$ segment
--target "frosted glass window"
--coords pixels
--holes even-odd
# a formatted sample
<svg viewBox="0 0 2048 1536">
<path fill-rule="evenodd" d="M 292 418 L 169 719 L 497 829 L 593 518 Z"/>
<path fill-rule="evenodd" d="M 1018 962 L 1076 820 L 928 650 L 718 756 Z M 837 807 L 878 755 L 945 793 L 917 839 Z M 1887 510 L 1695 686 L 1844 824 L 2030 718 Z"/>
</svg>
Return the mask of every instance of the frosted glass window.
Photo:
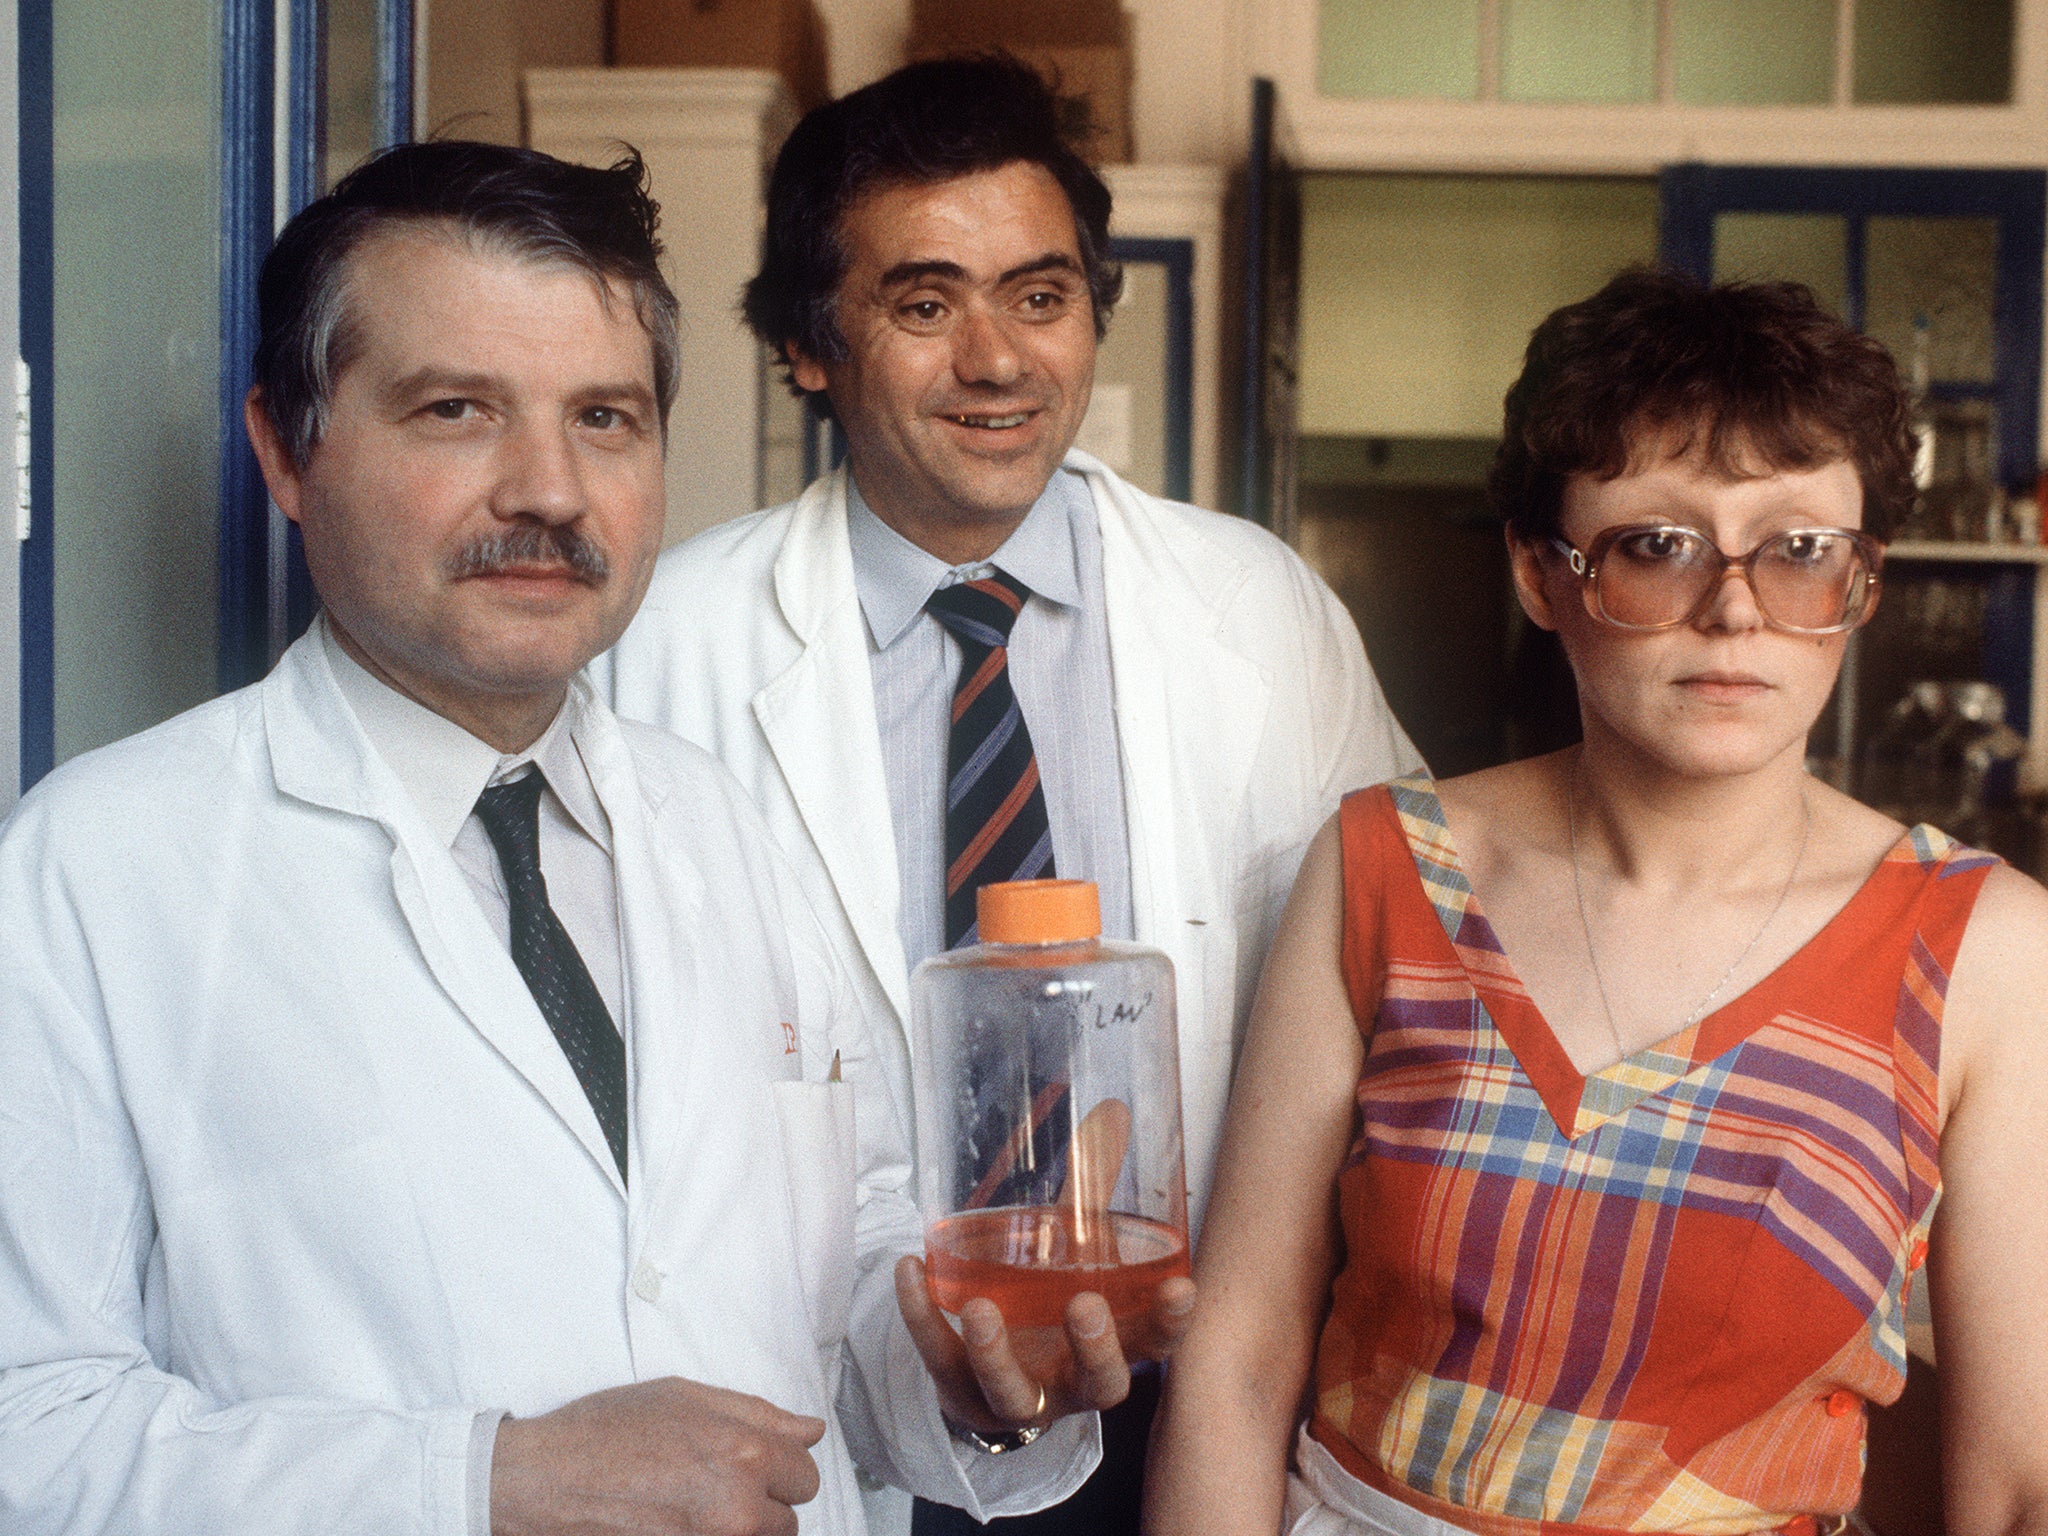
<svg viewBox="0 0 2048 1536">
<path fill-rule="evenodd" d="M 1823 104 L 1833 100 L 1836 0 L 1673 0 L 1671 11 L 1675 100 L 1692 105 Z"/>
<path fill-rule="evenodd" d="M 2013 0 L 1856 0 L 1854 101 L 1873 104 L 2006 103 L 2012 99 Z"/>
<path fill-rule="evenodd" d="M 213 0 L 54 0 L 54 114 L 54 732 L 58 761 L 156 723 L 213 695 L 217 676 L 220 205 L 218 144 L 220 17 Z"/>
<path fill-rule="evenodd" d="M 1319 46 L 1319 90 L 1324 97 L 1430 97 L 1474 100 L 1479 90 L 1478 0 L 1321 0 Z"/>
<path fill-rule="evenodd" d="M 1789 214 L 1729 212 L 1716 215 L 1714 229 L 1714 279 L 1720 281 L 1743 279 L 1789 280 L 1805 284 L 1838 316 L 1846 313 L 1847 218 L 1834 214 Z"/>
<path fill-rule="evenodd" d="M 1995 377 L 1993 322 L 1998 226 L 1994 218 L 1872 217 L 1866 227 L 1866 332 L 1889 346 L 1903 371 L 1912 365 L 1916 316 L 1927 322 L 1929 378 L 1934 382 L 1990 383 Z"/>
<path fill-rule="evenodd" d="M 1655 97 L 1655 0 L 1501 0 L 1501 96 L 1507 100 L 1566 102 L 1648 102 Z"/>
</svg>

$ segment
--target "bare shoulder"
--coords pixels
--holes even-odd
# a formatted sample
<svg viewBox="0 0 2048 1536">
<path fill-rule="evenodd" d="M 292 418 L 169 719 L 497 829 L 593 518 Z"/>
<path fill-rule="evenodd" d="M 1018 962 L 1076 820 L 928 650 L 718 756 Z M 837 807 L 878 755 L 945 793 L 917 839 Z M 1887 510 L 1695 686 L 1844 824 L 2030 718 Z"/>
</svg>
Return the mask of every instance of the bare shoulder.
<svg viewBox="0 0 2048 1536">
<path fill-rule="evenodd" d="M 1515 761 L 1436 783 L 1451 841 L 1465 870 L 1476 884 L 1492 884 L 1513 866 L 1559 822 L 1566 784 L 1566 752 Z"/>
<path fill-rule="evenodd" d="M 1436 782 L 1435 789 L 1448 814 L 1476 828 L 1514 818 L 1535 801 L 1555 797 L 1562 772 L 1563 752 L 1523 759 Z"/>
<path fill-rule="evenodd" d="M 1973 908 L 1958 955 L 1949 998 L 1950 1011 L 1981 993 L 2012 992 L 2017 988 L 2039 989 L 2048 979 L 2048 888 L 2012 867 L 2000 864 L 1988 872 Z M 2048 1006 L 2048 993 L 2042 993 L 2043 1006 Z"/>
<path fill-rule="evenodd" d="M 1343 854 L 1342 847 L 1342 811 L 1331 813 L 1316 833 L 1303 857 L 1289 903 L 1290 912 L 1306 906 L 1321 908 L 1341 903 Z"/>
<path fill-rule="evenodd" d="M 1817 779 L 1805 780 L 1806 801 L 1812 816 L 1805 881 L 1842 885 L 1844 899 L 1862 885 L 1896 846 L 1907 830 L 1903 824 Z"/>
<path fill-rule="evenodd" d="M 2000 865 L 1988 872 L 1971 912 L 1954 965 L 1943 1016 L 1942 1095 L 1944 1113 L 1974 1081 L 2038 1081 L 2048 1070 L 2048 889 L 2010 866 Z"/>
</svg>

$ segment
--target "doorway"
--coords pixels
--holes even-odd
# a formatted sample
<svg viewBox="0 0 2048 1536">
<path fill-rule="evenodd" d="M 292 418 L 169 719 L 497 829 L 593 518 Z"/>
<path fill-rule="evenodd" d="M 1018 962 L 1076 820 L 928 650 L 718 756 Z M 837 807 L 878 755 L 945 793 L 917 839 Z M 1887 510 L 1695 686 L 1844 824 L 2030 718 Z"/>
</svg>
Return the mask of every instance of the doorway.
<svg viewBox="0 0 2048 1536">
<path fill-rule="evenodd" d="M 1305 177 L 1303 203 L 1298 543 L 1351 610 L 1391 706 L 1435 772 L 1447 777 L 1566 744 L 1577 737 L 1576 699 L 1553 638 L 1525 623 L 1512 593 L 1501 526 L 1487 504 L 1484 479 L 1498 440 L 1502 394 L 1518 373 L 1528 333 L 1551 310 L 1595 290 L 1619 269 L 1656 258 L 1658 197 L 1655 179 L 1327 174 Z"/>
</svg>

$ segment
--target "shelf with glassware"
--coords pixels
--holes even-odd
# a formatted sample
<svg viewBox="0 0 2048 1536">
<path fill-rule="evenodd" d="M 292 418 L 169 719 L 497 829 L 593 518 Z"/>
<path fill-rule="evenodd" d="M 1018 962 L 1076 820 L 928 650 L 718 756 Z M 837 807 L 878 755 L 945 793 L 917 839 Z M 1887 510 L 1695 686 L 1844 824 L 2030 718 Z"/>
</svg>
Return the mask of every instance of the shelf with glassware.
<svg viewBox="0 0 2048 1536">
<path fill-rule="evenodd" d="M 2005 489 L 2000 464 L 1997 403 L 1990 385 L 1978 380 L 1929 384 L 1929 319 L 1916 315 L 1911 360 L 1918 442 L 1915 505 L 1887 549 L 1883 603 L 1846 653 L 1834 738 L 1836 772 L 1860 798 L 1907 822 L 1928 821 L 2040 874 L 2048 846 L 2048 579 L 2036 488 Z"/>
<path fill-rule="evenodd" d="M 1834 735 L 1837 780 L 1867 802 L 1909 823 L 1925 820 L 2041 874 L 2048 743 L 2048 595 L 2039 501 L 2025 481 L 2035 468 L 2034 408 L 2001 386 L 1992 296 L 2001 284 L 1983 271 L 1969 284 L 1936 259 L 1915 297 L 1906 354 L 1913 401 L 1915 503 L 1887 549 L 1884 602 L 1846 651 Z M 1944 235 L 1960 241 L 1969 231 L 1959 224 Z"/>
<path fill-rule="evenodd" d="M 1855 763 L 1852 788 L 1859 798 L 1909 822 L 1928 820 L 1969 841 L 1986 845 L 2037 875 L 2044 873 L 2043 794 L 2048 787 L 2048 547 L 2037 543 L 1905 538 L 1887 546 L 1884 595 L 1878 614 L 1846 655 L 1835 737 L 1843 759 Z"/>
</svg>

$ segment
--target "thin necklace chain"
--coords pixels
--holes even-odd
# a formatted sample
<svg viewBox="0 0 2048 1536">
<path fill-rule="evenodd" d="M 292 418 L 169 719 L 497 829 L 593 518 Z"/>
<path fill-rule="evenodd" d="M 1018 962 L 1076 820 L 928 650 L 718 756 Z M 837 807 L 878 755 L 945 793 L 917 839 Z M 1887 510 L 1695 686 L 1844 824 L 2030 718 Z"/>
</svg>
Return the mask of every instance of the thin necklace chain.
<svg viewBox="0 0 2048 1536">
<path fill-rule="evenodd" d="M 1583 892 L 1576 823 L 1576 803 L 1578 795 L 1579 761 L 1575 759 L 1567 794 L 1568 832 L 1575 896 L 1588 958 L 1618 1061 L 1627 1055 L 1595 952 Z M 1713 987 L 1678 1026 L 1679 1032 L 1699 1022 L 1752 954 L 1782 910 L 1803 861 L 1811 828 L 1811 804 L 1802 785 L 1800 793 L 1802 808 L 1802 837 L 1791 868 L 1769 915 Z"/>
</svg>

